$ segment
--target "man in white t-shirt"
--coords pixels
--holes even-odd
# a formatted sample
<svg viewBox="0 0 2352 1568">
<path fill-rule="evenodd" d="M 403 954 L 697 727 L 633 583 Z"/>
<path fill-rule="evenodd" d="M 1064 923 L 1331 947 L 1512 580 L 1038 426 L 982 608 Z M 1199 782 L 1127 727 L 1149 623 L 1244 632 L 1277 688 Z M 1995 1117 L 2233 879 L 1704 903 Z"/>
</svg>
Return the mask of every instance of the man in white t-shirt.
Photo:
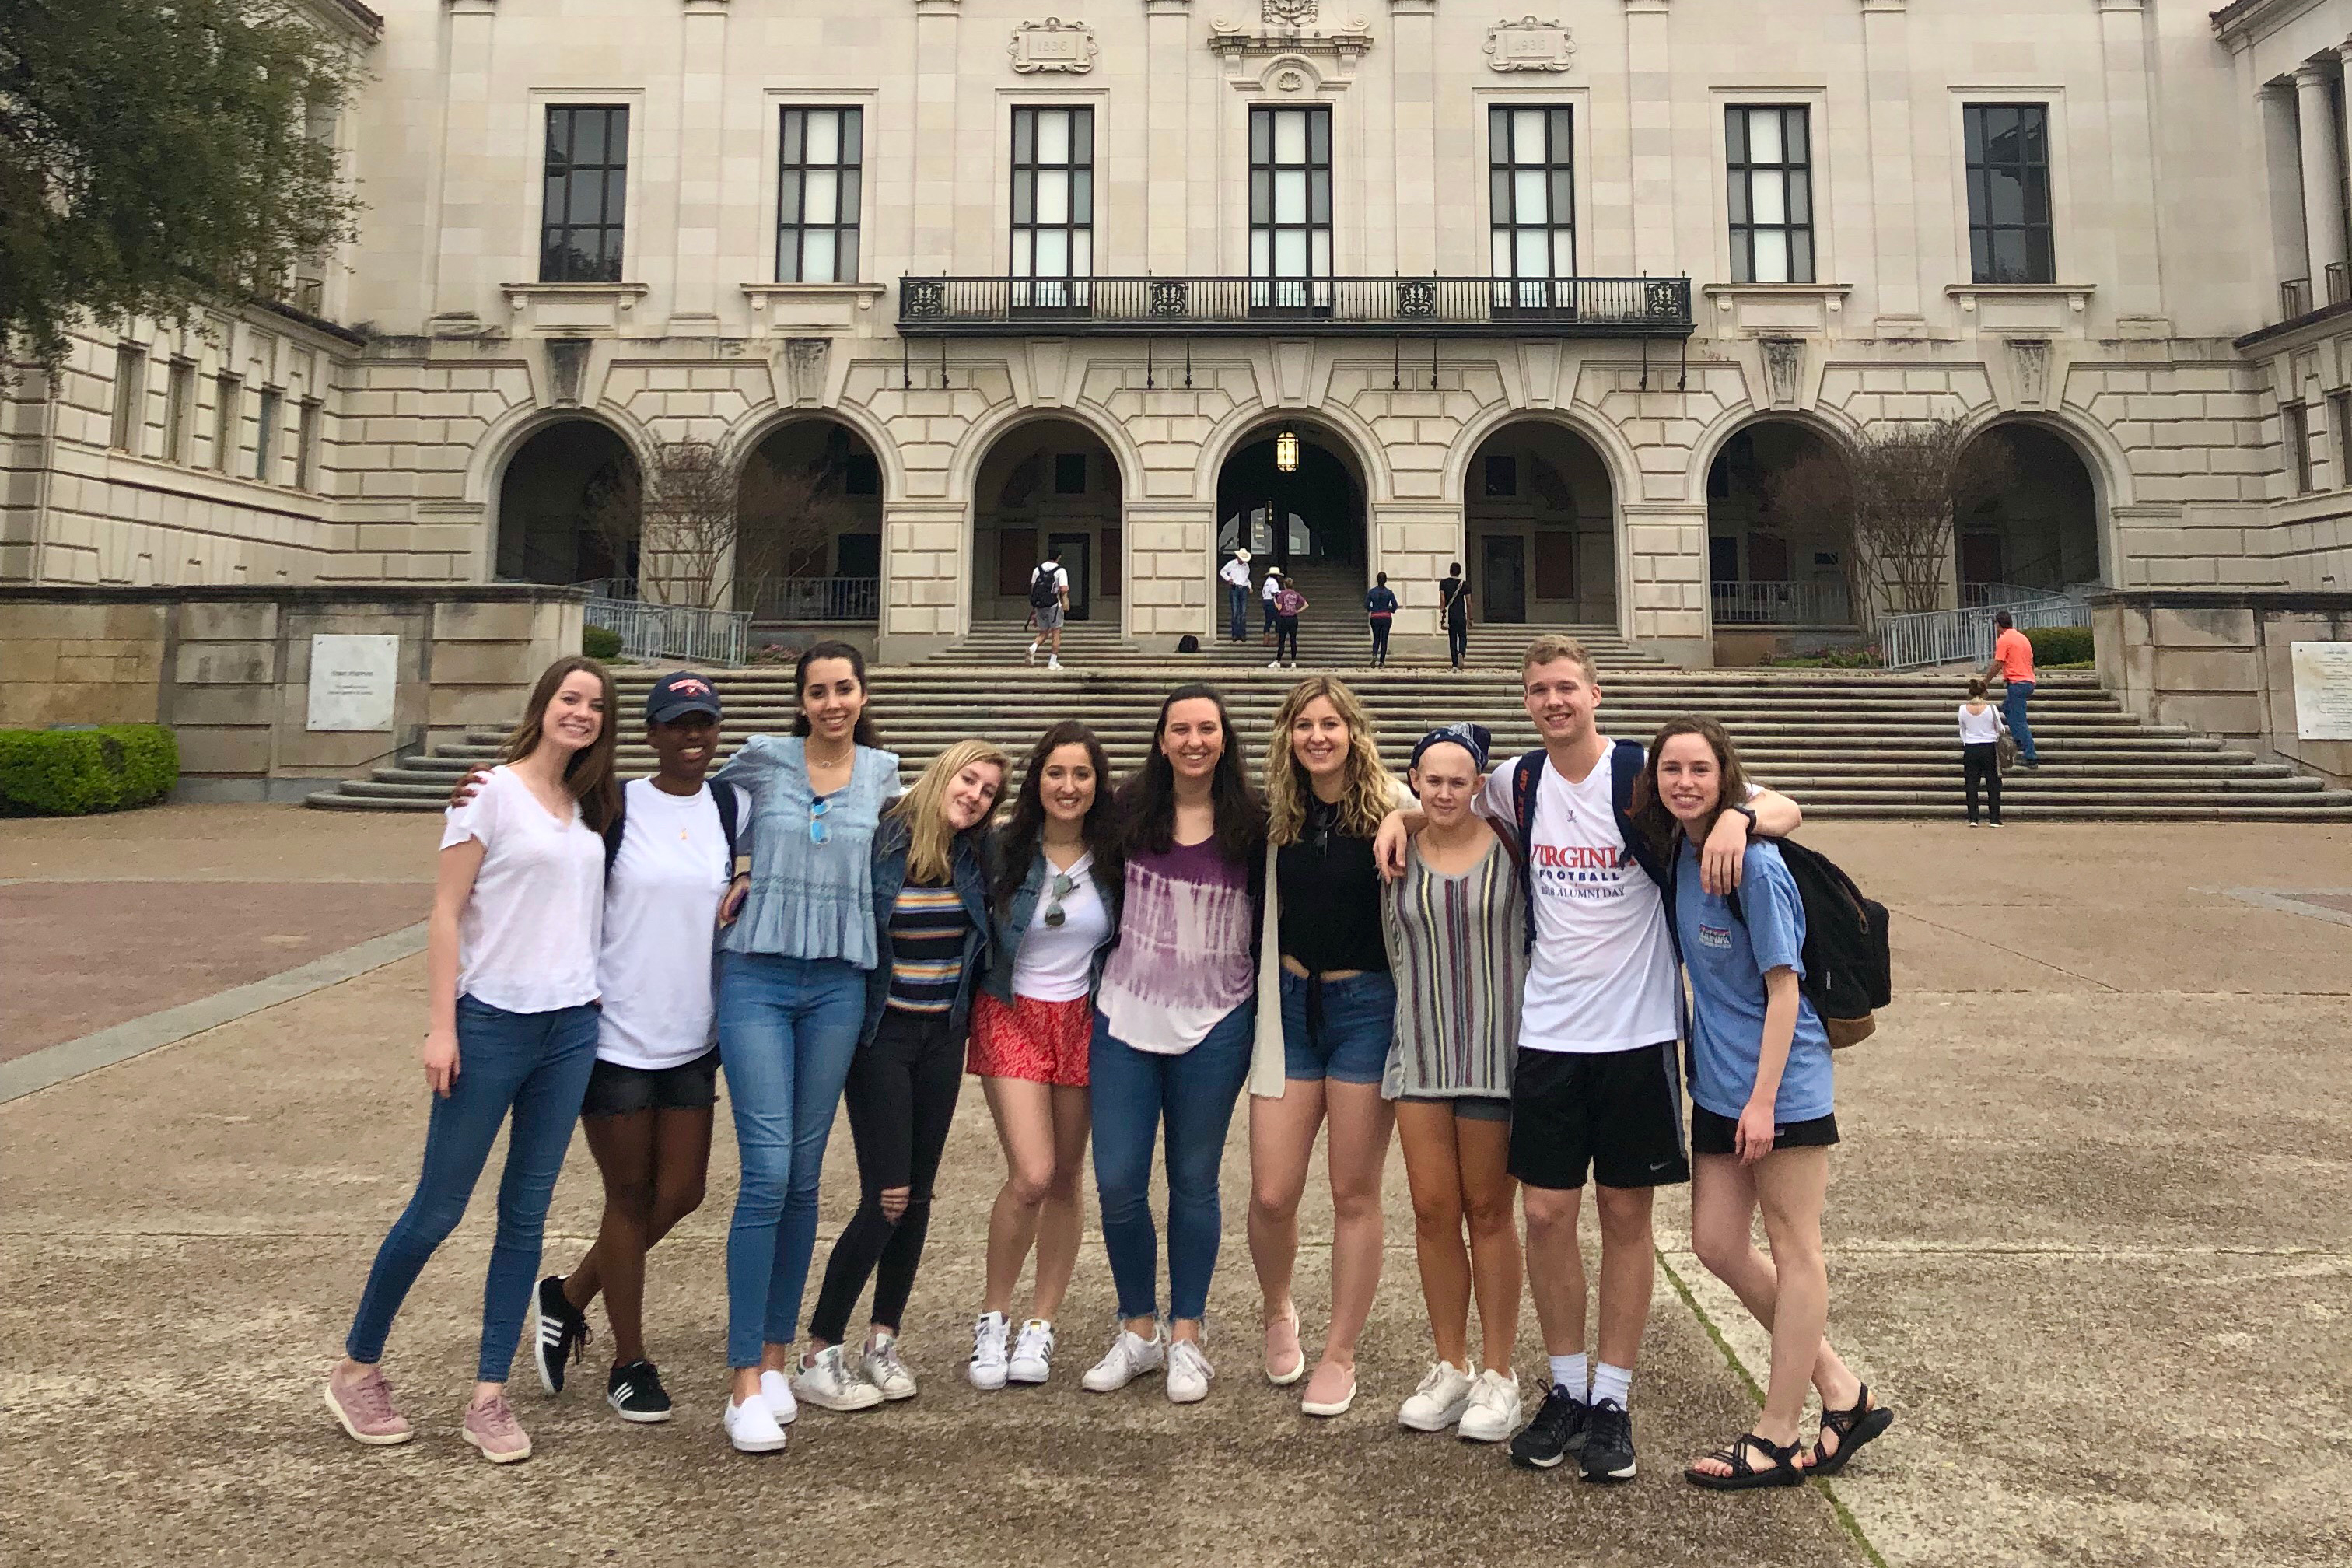
<svg viewBox="0 0 2352 1568">
<path fill-rule="evenodd" d="M 1028 647 L 1028 661 L 1033 665 L 1042 644 L 1048 651 L 1047 668 L 1059 671 L 1058 652 L 1069 599 L 1070 585 L 1068 573 L 1061 563 L 1062 547 L 1055 545 L 1033 572 L 1029 586 L 1031 618 L 1038 635 Z"/>
<path fill-rule="evenodd" d="M 1538 1414 L 1511 1444 L 1515 1463 L 1549 1469 L 1574 1453 L 1588 1481 L 1629 1480 L 1636 1470 L 1628 1409 L 1630 1384 L 1654 1285 L 1653 1190 L 1687 1180 L 1679 1068 L 1678 975 L 1662 893 L 1618 820 L 1615 769 L 1638 761 L 1638 745 L 1622 762 L 1593 720 L 1601 694 L 1589 654 L 1572 637 L 1538 637 L 1523 658 L 1523 701 L 1544 745 L 1525 845 L 1534 946 L 1522 1001 L 1518 1054 L 1514 1066 L 1509 1171 L 1522 1184 L 1528 1280 L 1551 1363 L 1552 1387 Z M 1802 820 L 1794 803 L 1766 790 L 1723 815 L 1702 854 L 1703 878 L 1712 891 L 1736 885 L 1749 832 L 1785 837 Z M 1591 1174 L 1602 1237 L 1597 1362 L 1587 1387 L 1587 1289 L 1577 1236 L 1580 1190 Z M 1520 842 L 1519 759 L 1500 765 L 1484 785 L 1477 809 L 1514 842 Z M 1419 824 L 1402 813 L 1382 826 L 1379 858 L 1401 872 L 1404 835 Z"/>
<path fill-rule="evenodd" d="M 1245 548 L 1236 549 L 1233 557 L 1220 571 L 1218 579 L 1227 586 L 1230 615 L 1230 638 L 1237 642 L 1245 639 L 1247 633 L 1247 611 L 1251 583 L 1249 565 L 1252 553 Z"/>
</svg>

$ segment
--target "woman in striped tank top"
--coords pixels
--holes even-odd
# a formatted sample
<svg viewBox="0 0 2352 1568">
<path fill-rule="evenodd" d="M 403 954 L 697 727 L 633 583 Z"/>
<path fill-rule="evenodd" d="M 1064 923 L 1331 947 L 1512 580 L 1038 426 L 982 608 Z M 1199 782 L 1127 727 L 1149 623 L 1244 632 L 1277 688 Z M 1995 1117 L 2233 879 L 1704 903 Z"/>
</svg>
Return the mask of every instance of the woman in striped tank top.
<svg viewBox="0 0 2352 1568">
<path fill-rule="evenodd" d="M 859 1170 L 860 1205 L 832 1250 L 809 1328 L 811 1352 L 793 1385 L 799 1401 L 831 1410 L 856 1410 L 916 1395 L 917 1384 L 898 1355 L 897 1340 L 924 1247 L 932 1188 L 961 1084 L 969 1002 L 992 930 L 982 842 L 1006 773 L 1003 754 L 984 741 L 966 740 L 948 747 L 878 824 L 873 846 L 873 913 L 879 962 L 869 976 L 864 1032 L 848 1072 L 845 1095 Z M 870 1275 L 877 1276 L 868 1337 L 854 1363 L 842 1351 L 849 1316 Z"/>
<path fill-rule="evenodd" d="M 1493 1442 L 1508 1437 L 1519 1425 L 1520 1397 L 1511 1363 L 1524 1268 L 1513 1220 L 1514 1183 L 1507 1171 L 1511 1075 L 1526 957 L 1523 897 L 1508 842 L 1473 810 L 1491 742 L 1486 728 L 1464 722 L 1429 732 L 1414 748 L 1409 777 L 1429 825 L 1412 842 L 1402 876 L 1389 886 L 1383 903 L 1384 933 L 1397 993 L 1396 1023 L 1381 1091 L 1393 1101 L 1415 1216 L 1417 1258 L 1438 1358 L 1399 1415 L 1402 1426 L 1426 1432 L 1454 1428 L 1465 1440 Z M 1466 1338 L 1474 1285 L 1481 1321 L 1484 1370 L 1473 1376 Z"/>
</svg>

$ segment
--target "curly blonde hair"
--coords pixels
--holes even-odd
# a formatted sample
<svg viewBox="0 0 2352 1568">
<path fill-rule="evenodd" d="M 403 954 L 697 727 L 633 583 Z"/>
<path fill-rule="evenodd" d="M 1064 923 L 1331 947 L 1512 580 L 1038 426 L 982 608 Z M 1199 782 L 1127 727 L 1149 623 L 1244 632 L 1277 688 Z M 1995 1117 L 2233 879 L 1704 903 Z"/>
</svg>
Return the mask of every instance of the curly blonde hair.
<svg viewBox="0 0 2352 1568">
<path fill-rule="evenodd" d="M 1006 770 L 1006 759 L 1001 749 L 983 740 L 969 739 L 949 745 L 925 769 L 915 784 L 888 810 L 907 822 L 910 836 L 908 867 L 908 882 L 925 886 L 945 885 L 950 880 L 954 840 L 959 835 L 950 827 L 944 816 L 947 787 L 961 771 L 976 764 L 995 766 L 1001 778 Z M 994 802 L 990 810 L 969 832 L 982 832 L 994 815 Z"/>
<path fill-rule="evenodd" d="M 1317 675 L 1299 683 L 1286 698 L 1276 716 L 1266 767 L 1265 790 L 1269 817 L 1268 837 L 1276 847 L 1298 841 L 1312 790 L 1306 768 L 1293 756 L 1290 739 L 1293 725 L 1307 707 L 1318 698 L 1328 701 L 1349 733 L 1349 748 L 1344 766 L 1345 784 L 1339 804 L 1339 831 L 1350 837 L 1372 837 L 1393 802 L 1396 792 L 1393 778 L 1381 759 L 1372 717 L 1351 689 L 1335 676 Z"/>
</svg>

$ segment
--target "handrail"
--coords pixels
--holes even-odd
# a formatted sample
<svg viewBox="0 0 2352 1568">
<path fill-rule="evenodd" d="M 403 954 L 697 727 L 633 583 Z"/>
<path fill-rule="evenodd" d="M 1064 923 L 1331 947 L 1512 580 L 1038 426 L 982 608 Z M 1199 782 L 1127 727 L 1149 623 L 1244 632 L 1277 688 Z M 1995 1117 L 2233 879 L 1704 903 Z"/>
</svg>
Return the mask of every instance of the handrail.
<svg viewBox="0 0 2352 1568">
<path fill-rule="evenodd" d="M 743 664 L 751 617 L 748 612 L 652 604 L 593 592 L 584 599 L 584 624 L 611 630 L 620 636 L 623 656 L 635 659 L 672 658 L 733 667 Z"/>
<path fill-rule="evenodd" d="M 880 600 L 878 577 L 823 577 L 778 579 L 746 584 L 738 603 L 748 602 L 748 613 L 759 622 L 856 622 L 878 620 Z"/>
<path fill-rule="evenodd" d="M 1717 581 L 1709 584 L 1713 616 L 1716 625 L 1749 625 L 1847 626 L 1853 623 L 1847 585 L 1842 581 L 1807 583 Z"/>
<path fill-rule="evenodd" d="M 2046 595 L 2042 597 L 2000 605 L 1981 605 L 1884 616 L 1877 627 L 1885 668 L 1895 670 L 1958 663 L 1980 667 L 1991 658 L 1995 615 L 2006 611 L 2018 629 L 2089 626 L 2088 603 L 2074 595 Z"/>
</svg>

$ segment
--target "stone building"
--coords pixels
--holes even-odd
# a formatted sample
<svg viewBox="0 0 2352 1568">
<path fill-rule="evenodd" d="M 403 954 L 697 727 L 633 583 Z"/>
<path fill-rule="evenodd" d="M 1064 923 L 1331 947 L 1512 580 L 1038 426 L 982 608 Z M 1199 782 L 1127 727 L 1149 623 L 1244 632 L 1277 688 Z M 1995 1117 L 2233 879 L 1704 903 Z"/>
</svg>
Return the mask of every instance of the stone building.
<svg viewBox="0 0 2352 1568">
<path fill-rule="evenodd" d="M 0 581 L 105 584 L 566 582 L 632 572 L 606 502 L 677 442 L 709 442 L 730 471 L 814 476 L 827 523 L 734 591 L 757 614 L 871 625 L 890 655 L 919 653 L 1020 605 L 1037 553 L 1062 545 L 1085 613 L 1150 643 L 1215 628 L 1217 552 L 1234 544 L 1388 574 L 1405 597 L 1401 635 L 1434 634 L 1435 578 L 1465 562 L 1488 618 L 1606 625 L 1681 663 L 1710 663 L 1721 627 L 1848 620 L 1837 549 L 1777 500 L 1776 475 L 1880 422 L 1948 415 L 2008 442 L 2013 479 L 1960 521 L 1955 593 L 2021 584 L 2322 589 L 2352 583 L 2352 337 L 2344 80 L 2352 0 L 2242 0 L 2216 14 L 2148 0 L 310 0 L 365 56 L 365 93 L 334 128 L 367 208 L 361 235 L 287 307 L 225 310 L 184 331 L 93 324 L 58 374 L 16 376 L 0 410 Z"/>
</svg>

